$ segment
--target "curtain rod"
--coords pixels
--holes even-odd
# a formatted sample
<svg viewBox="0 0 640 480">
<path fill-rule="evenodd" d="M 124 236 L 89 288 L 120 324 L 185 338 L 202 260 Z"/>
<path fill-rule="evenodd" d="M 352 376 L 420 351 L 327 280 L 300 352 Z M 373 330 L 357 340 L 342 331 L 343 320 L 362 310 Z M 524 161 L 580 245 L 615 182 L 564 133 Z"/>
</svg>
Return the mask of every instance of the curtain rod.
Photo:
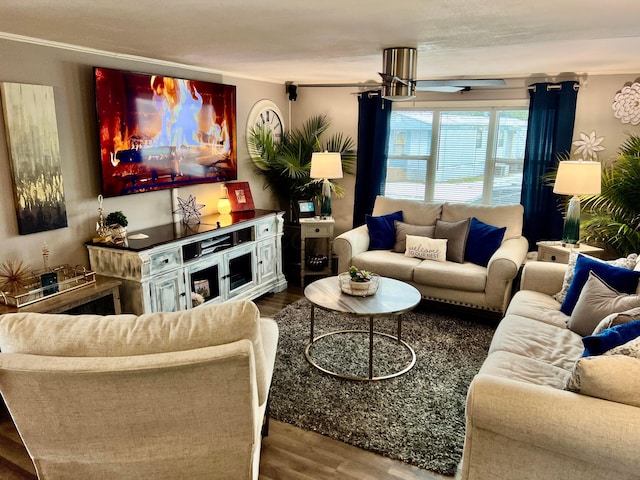
<svg viewBox="0 0 640 480">
<path fill-rule="evenodd" d="M 547 91 L 554 90 L 560 90 L 562 89 L 562 85 L 558 84 L 548 84 L 546 87 Z M 581 83 L 577 83 L 573 85 L 573 89 L 576 91 L 580 89 Z M 536 91 L 536 85 L 531 85 L 526 88 L 529 90 Z"/>
</svg>

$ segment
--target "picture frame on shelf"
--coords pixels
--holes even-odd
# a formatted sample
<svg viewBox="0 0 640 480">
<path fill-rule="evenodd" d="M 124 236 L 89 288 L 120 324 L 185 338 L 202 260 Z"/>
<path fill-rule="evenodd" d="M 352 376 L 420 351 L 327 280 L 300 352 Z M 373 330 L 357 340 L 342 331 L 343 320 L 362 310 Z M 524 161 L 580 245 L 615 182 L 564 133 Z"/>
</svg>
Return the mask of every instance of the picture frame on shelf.
<svg viewBox="0 0 640 480">
<path fill-rule="evenodd" d="M 231 211 L 234 212 L 248 211 L 255 210 L 253 198 L 251 192 L 250 186 L 248 182 L 235 182 L 226 184 L 228 195 L 231 205 Z"/>
</svg>

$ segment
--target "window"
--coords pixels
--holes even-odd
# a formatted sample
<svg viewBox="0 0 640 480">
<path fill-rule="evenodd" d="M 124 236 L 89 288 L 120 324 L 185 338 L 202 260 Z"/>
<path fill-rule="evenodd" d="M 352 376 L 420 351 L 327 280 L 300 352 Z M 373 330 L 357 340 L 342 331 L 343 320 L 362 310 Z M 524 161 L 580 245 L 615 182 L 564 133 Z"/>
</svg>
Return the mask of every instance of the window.
<svg viewBox="0 0 640 480">
<path fill-rule="evenodd" d="M 493 205 L 519 203 L 522 182 L 523 162 L 528 119 L 528 109 L 523 107 L 512 108 L 430 109 L 408 109 L 394 110 L 391 115 L 385 195 L 390 197 L 436 201 L 462 202 Z"/>
</svg>

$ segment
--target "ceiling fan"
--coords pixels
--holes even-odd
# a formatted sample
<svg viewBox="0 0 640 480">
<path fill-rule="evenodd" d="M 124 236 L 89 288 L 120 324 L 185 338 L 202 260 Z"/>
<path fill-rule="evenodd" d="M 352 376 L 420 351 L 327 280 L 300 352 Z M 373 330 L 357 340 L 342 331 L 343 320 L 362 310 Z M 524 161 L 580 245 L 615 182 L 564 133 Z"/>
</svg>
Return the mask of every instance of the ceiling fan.
<svg viewBox="0 0 640 480">
<path fill-rule="evenodd" d="M 469 91 L 473 87 L 506 87 L 506 80 L 497 78 L 481 79 L 454 79 L 426 80 L 416 79 L 417 49 L 408 47 L 392 47 L 383 50 L 383 72 L 378 73 L 382 78 L 382 84 L 301 84 L 300 87 L 328 87 L 335 86 L 346 87 L 350 86 L 365 87 L 373 87 L 382 86 L 382 96 L 393 101 L 403 101 L 415 98 L 415 91 L 450 92 Z"/>
</svg>

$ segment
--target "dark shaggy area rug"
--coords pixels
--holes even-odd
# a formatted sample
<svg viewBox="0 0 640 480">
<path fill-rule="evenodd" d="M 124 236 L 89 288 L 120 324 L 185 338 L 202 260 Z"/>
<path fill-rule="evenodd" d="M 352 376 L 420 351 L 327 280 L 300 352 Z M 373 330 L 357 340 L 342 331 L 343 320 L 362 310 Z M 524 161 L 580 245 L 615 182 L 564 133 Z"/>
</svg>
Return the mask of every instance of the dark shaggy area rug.
<svg viewBox="0 0 640 480">
<path fill-rule="evenodd" d="M 372 382 L 344 380 L 323 373 L 308 363 L 304 353 L 310 335 L 310 304 L 304 298 L 286 307 L 274 316 L 280 328 L 280 337 L 271 391 L 271 417 L 443 475 L 453 475 L 461 458 L 464 436 L 464 412 L 467 389 L 485 357 L 494 331 L 495 322 L 466 313 L 432 312 L 429 304 L 421 304 L 413 311 L 405 314 L 402 326 L 402 337 L 416 352 L 416 364 L 408 373 L 396 378 Z M 367 376 L 369 335 L 363 334 L 326 337 L 312 345 L 311 356 L 321 365 L 338 369 L 342 373 Z M 389 338 L 375 336 L 374 376 L 383 375 L 402 368 L 411 359 L 405 349 Z M 345 329 L 368 329 L 368 320 L 346 317 L 316 309 L 315 336 L 331 331 Z M 394 319 L 378 318 L 374 323 L 376 331 L 395 335 L 397 323 Z"/>
</svg>

